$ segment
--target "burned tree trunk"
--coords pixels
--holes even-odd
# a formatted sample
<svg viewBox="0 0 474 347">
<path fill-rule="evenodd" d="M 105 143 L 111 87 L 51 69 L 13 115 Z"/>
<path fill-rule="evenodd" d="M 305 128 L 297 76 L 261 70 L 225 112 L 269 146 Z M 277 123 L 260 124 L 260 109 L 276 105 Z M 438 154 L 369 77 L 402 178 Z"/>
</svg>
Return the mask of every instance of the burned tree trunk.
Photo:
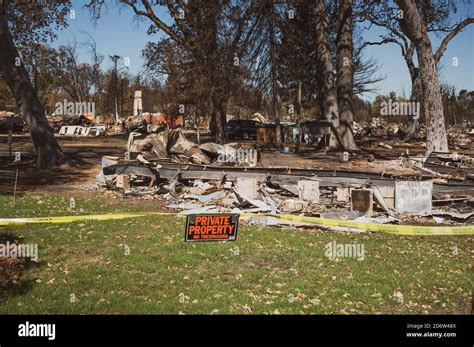
<svg viewBox="0 0 474 347">
<path fill-rule="evenodd" d="M 221 144 L 227 142 L 226 128 L 225 130 L 226 124 L 226 108 L 223 101 L 219 100 L 216 96 L 212 100 L 212 109 L 210 125 L 210 130 L 215 142 Z"/>
<path fill-rule="evenodd" d="M 337 96 L 339 112 L 339 126 L 337 129 L 342 142 L 345 148 L 353 150 L 356 146 L 354 142 L 353 129 L 353 108 L 352 104 L 353 82 L 352 43 L 352 0 L 341 0 L 339 8 L 338 30 L 336 43 L 337 47 L 336 57 L 337 77 Z"/>
<path fill-rule="evenodd" d="M 420 111 L 419 118 L 411 118 L 409 128 L 405 138 L 405 140 L 414 139 L 419 139 L 417 132 L 419 122 L 424 118 L 423 103 L 420 101 L 423 100 L 423 91 L 420 76 L 418 70 L 413 77 L 412 75 L 412 85 L 411 98 L 410 98 L 412 102 L 420 102 Z"/>
<path fill-rule="evenodd" d="M 205 42 L 205 47 L 208 47 L 207 65 L 210 69 L 209 74 L 209 88 L 211 96 L 213 111 L 211 125 L 211 133 L 216 143 L 223 143 L 227 141 L 226 128 L 226 116 L 225 97 L 228 92 L 226 89 L 229 85 L 228 81 L 227 68 L 229 61 L 222 61 L 221 58 L 222 52 L 219 51 L 218 36 L 218 15 L 221 9 L 220 4 L 218 7 L 208 13 L 206 19 L 209 26 L 210 30 L 207 40 Z"/>
<path fill-rule="evenodd" d="M 217 98 L 212 98 L 212 111 L 210 121 L 210 125 L 211 135 L 214 139 L 216 143 L 223 143 L 227 141 L 226 130 L 225 125 L 226 127 L 226 116 L 225 107 L 222 102 L 216 99 Z"/>
<path fill-rule="evenodd" d="M 423 92 L 422 88 L 419 68 L 416 67 L 413 58 L 415 47 L 412 42 L 404 54 L 404 58 L 408 68 L 410 74 L 412 87 L 410 100 L 413 102 L 417 102 L 420 103 L 420 113 L 418 118 L 413 117 L 409 119 L 409 127 L 407 133 L 405 137 L 405 141 L 412 139 L 418 139 L 417 131 L 420 118 L 424 120 L 423 105 L 421 101 L 423 98 Z"/>
<path fill-rule="evenodd" d="M 5 12 L 0 13 L 0 14 L 0 64 L 5 80 L 9 87 L 25 120 L 34 145 L 37 157 L 37 166 L 40 168 L 48 168 L 61 164 L 64 159 L 64 155 L 45 116 L 43 107 L 37 97 L 37 93 L 30 80 L 8 28 Z"/>
<path fill-rule="evenodd" d="M 427 152 L 448 152 L 447 134 L 444 119 L 443 108 L 441 96 L 440 86 L 436 71 L 436 62 L 427 30 L 413 0 L 395 0 L 399 7 L 403 12 L 403 18 L 400 19 L 400 25 L 404 33 L 408 36 L 415 46 L 419 63 L 421 83 L 423 92 L 422 107 L 425 113 L 426 118 L 427 144 Z"/>
<path fill-rule="evenodd" d="M 316 43 L 317 57 L 320 63 L 322 78 L 322 113 L 324 118 L 332 123 L 335 129 L 339 129 L 339 115 L 334 74 L 334 68 L 331 54 L 328 24 L 328 12 L 325 5 L 324 0 L 316 0 L 315 12 L 316 38 Z M 334 148 L 338 147 L 337 137 L 332 133 L 330 138 L 329 147 Z"/>
<path fill-rule="evenodd" d="M 269 34 L 269 39 L 271 67 L 271 83 L 272 105 L 272 113 L 275 124 L 277 124 L 276 129 L 276 141 L 279 146 L 282 142 L 282 138 L 281 129 L 279 125 L 280 121 L 279 112 L 278 93 L 277 84 L 276 58 L 275 39 L 275 14 L 273 6 L 273 2 L 269 2 L 270 9 Z"/>
<path fill-rule="evenodd" d="M 405 57 L 410 73 L 412 85 L 411 101 L 420 102 L 423 97 L 422 85 L 419 70 L 415 66 L 413 62 L 413 48 L 411 45 L 406 54 Z M 437 66 L 446 49 L 450 41 L 467 26 L 474 23 L 474 18 L 466 18 L 466 19 L 457 24 L 445 37 L 442 41 L 434 56 L 435 63 Z M 405 139 L 418 138 L 416 132 L 417 126 L 421 121 L 425 121 L 425 114 L 423 109 L 423 105 L 421 102 L 420 115 L 419 119 L 412 119 L 411 121 L 409 130 Z"/>
</svg>

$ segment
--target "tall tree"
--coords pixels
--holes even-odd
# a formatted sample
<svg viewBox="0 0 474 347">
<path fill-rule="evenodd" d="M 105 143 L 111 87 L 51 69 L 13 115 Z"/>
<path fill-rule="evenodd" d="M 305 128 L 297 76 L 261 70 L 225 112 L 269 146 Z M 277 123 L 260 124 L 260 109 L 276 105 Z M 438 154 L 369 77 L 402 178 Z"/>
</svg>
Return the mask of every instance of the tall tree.
<svg viewBox="0 0 474 347">
<path fill-rule="evenodd" d="M 210 111 L 211 115 L 212 131 L 216 141 L 221 142 L 226 140 L 225 128 L 227 103 L 232 94 L 231 92 L 241 72 L 240 64 L 235 62 L 240 62 L 247 48 L 254 24 L 254 9 L 258 2 L 254 0 L 205 2 L 201 0 L 190 0 L 186 2 L 179 0 L 166 0 L 160 1 L 142 0 L 141 3 L 131 0 L 119 0 L 118 2 L 127 8 L 132 9 L 136 16 L 150 21 L 151 25 L 148 31 L 151 35 L 161 31 L 189 55 L 191 64 L 197 69 L 201 70 L 200 76 L 207 90 L 209 103 L 212 107 Z M 105 4 L 105 0 L 89 0 L 89 6 L 92 10 L 95 17 L 99 18 L 100 10 Z M 171 16 L 171 24 L 165 23 L 159 11 L 164 9 Z"/>
<path fill-rule="evenodd" d="M 277 61 L 279 90 L 283 100 L 294 100 L 299 83 L 302 82 L 302 97 L 303 107 L 310 108 L 322 103 L 321 90 L 321 78 L 318 78 L 321 67 L 316 56 L 315 38 L 316 34 L 314 8 L 315 2 L 296 2 L 281 9 L 281 14 L 279 24 L 279 30 L 281 37 L 278 43 Z M 352 55 L 353 95 L 359 95 L 376 91 L 373 85 L 383 79 L 377 75 L 378 66 L 374 59 L 365 59 L 364 54 L 363 40 L 358 30 L 354 26 L 352 37 Z M 330 19 L 339 15 L 338 6 L 328 6 Z M 263 70 L 268 65 L 264 59 L 258 59 L 265 62 L 259 66 L 258 72 Z M 334 37 L 334 42 L 337 42 L 337 32 L 338 26 L 334 24 Z M 338 57 L 335 49 L 337 45 L 331 45 L 332 55 Z"/>
<path fill-rule="evenodd" d="M 21 43 L 35 41 L 53 34 L 49 29 L 52 22 L 58 25 L 65 25 L 65 16 L 69 11 L 69 1 L 62 0 L 42 3 L 0 0 L 0 57 L 0 67 L 6 82 L 15 98 L 20 111 L 24 118 L 31 136 L 35 148 L 37 159 L 37 168 L 47 168 L 60 164 L 64 159 L 64 154 L 54 136 L 53 130 L 46 119 L 43 106 L 38 99 L 37 92 L 33 86 L 15 43 L 14 39 Z"/>
<path fill-rule="evenodd" d="M 336 42 L 337 51 L 336 56 L 337 78 L 337 94 L 339 113 L 339 124 L 338 131 L 345 148 L 352 149 L 356 147 L 353 134 L 353 108 L 352 104 L 353 90 L 353 37 L 352 14 L 352 0 L 341 0 L 339 4 L 339 9 L 338 26 Z"/>
<path fill-rule="evenodd" d="M 317 75 L 319 68 L 318 60 L 316 58 L 315 36 L 316 36 L 315 25 L 314 2 L 296 2 L 289 5 L 282 9 L 282 15 L 279 24 L 279 29 L 281 37 L 278 44 L 277 51 L 278 82 L 280 87 L 280 92 L 283 100 L 291 101 L 295 100 L 296 92 L 300 83 L 302 88 L 302 102 L 304 106 L 309 108 L 315 106 L 320 95 Z"/>
<path fill-rule="evenodd" d="M 370 23 L 369 28 L 373 25 L 386 29 L 387 33 L 380 36 L 380 41 L 366 41 L 362 46 L 375 45 L 380 45 L 388 43 L 393 43 L 400 46 L 401 52 L 409 71 L 412 85 L 411 92 L 411 100 L 418 102 L 423 99 L 423 89 L 421 81 L 420 68 L 416 63 L 414 59 L 416 48 L 414 44 L 411 40 L 400 27 L 398 8 L 388 1 L 384 1 L 362 0 L 357 9 L 358 15 Z M 426 28 L 427 32 L 432 33 L 439 37 L 444 36 L 439 46 L 434 54 L 434 59 L 437 66 L 447 47 L 453 38 L 461 32 L 467 26 L 474 23 L 474 18 L 470 17 L 462 18 L 454 25 L 451 22 L 452 14 L 457 12 L 458 7 L 461 7 L 463 3 L 468 3 L 472 0 L 463 1 L 453 0 L 434 0 L 430 1 L 417 1 L 415 4 Z M 412 138 L 416 137 L 416 130 L 419 119 L 411 119 L 411 126 L 406 138 Z M 421 114 L 420 119 L 424 119 L 425 112 L 421 104 Z"/>
<path fill-rule="evenodd" d="M 48 108 L 48 104 L 50 103 L 52 95 L 57 91 L 59 83 L 57 77 L 57 51 L 53 48 L 41 43 L 36 44 L 32 43 L 28 48 L 29 48 L 26 52 L 22 54 L 25 67 L 31 79 L 32 84 L 37 93 L 38 97 L 48 113 L 52 112 L 52 108 Z M 34 52 L 34 54 L 29 54 L 29 52 Z"/>
<path fill-rule="evenodd" d="M 281 67 L 281 63 L 280 48 L 281 44 L 278 39 L 280 32 L 281 15 L 280 10 L 281 4 L 277 4 L 272 0 L 263 0 L 260 9 L 261 19 L 254 31 L 248 58 L 248 68 L 250 72 L 253 85 L 269 100 L 269 113 L 276 124 L 280 123 L 280 92 L 279 75 Z M 280 127 L 276 127 L 276 142 L 281 144 L 281 134 Z"/>
<path fill-rule="evenodd" d="M 331 44 L 329 34 L 329 19 L 328 12 L 324 0 L 316 0 L 315 13 L 316 41 L 317 55 L 321 68 L 319 74 L 322 85 L 322 110 L 323 116 L 326 120 L 330 121 L 335 129 L 339 129 L 339 112 L 337 100 L 337 95 L 331 49 Z M 339 144 L 337 140 L 337 135 L 332 132 L 330 137 L 329 148 L 337 148 Z"/>
<path fill-rule="evenodd" d="M 71 44 L 61 45 L 52 59 L 53 68 L 52 69 L 58 85 L 73 101 L 78 102 L 90 101 L 89 99 L 100 90 L 101 65 L 104 57 L 97 52 L 96 44 L 93 38 L 90 36 L 88 42 L 79 42 L 75 41 Z M 78 48 L 88 48 L 90 55 L 90 63 L 81 62 L 78 53 Z"/>
<path fill-rule="evenodd" d="M 269 13 L 269 24 L 268 37 L 270 49 L 271 73 L 271 84 L 272 106 L 272 112 L 274 121 L 277 125 L 276 132 L 276 138 L 277 144 L 280 144 L 282 140 L 281 137 L 281 129 L 279 125 L 280 121 L 279 112 L 278 89 L 277 82 L 277 68 L 276 63 L 277 59 L 276 55 L 277 51 L 276 44 L 276 16 L 273 1 L 268 1 Z"/>
<path fill-rule="evenodd" d="M 413 0 L 394 0 L 403 12 L 400 18 L 400 25 L 401 29 L 414 45 L 416 49 L 420 70 L 421 83 L 423 90 L 422 104 L 426 114 L 427 144 L 427 149 L 428 153 L 435 152 L 449 152 L 441 95 L 440 85 L 437 74 L 435 57 L 426 26 Z"/>
</svg>

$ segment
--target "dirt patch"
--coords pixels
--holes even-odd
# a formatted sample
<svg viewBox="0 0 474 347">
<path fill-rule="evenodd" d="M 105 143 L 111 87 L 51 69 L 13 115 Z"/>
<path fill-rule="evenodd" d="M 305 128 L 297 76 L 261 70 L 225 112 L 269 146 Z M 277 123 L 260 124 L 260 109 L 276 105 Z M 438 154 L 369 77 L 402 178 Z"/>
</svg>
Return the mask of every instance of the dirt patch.
<svg viewBox="0 0 474 347">
<path fill-rule="evenodd" d="M 9 258 L 0 258 L 0 292 L 6 290 L 10 289 L 15 286 L 19 284 L 23 272 L 24 266 L 23 261 L 17 258 L 7 257 Z"/>
<path fill-rule="evenodd" d="M 95 178 L 100 169 L 102 156 L 123 156 L 125 151 L 127 139 L 126 135 L 90 138 L 57 137 L 60 144 L 68 159 L 67 163 L 57 168 L 37 170 L 34 166 L 33 155 L 33 148 L 29 136 L 24 135 L 14 136 L 12 152 L 21 152 L 22 160 L 15 163 L 7 157 L 8 152 L 6 135 L 1 135 L 0 140 L 0 177 L 0 192 L 4 194 L 13 194 L 15 178 L 18 169 L 17 193 L 34 191 L 43 192 L 63 192 L 67 185 L 67 191 L 82 190 L 81 185 L 95 183 Z"/>
<path fill-rule="evenodd" d="M 0 294 L 15 287 L 19 285 L 25 266 L 25 260 L 21 258 L 11 257 L 4 257 L 0 253 Z M 21 240 L 10 234 L 0 234 L 0 244 L 4 245 L 8 244 L 19 243 Z"/>
</svg>

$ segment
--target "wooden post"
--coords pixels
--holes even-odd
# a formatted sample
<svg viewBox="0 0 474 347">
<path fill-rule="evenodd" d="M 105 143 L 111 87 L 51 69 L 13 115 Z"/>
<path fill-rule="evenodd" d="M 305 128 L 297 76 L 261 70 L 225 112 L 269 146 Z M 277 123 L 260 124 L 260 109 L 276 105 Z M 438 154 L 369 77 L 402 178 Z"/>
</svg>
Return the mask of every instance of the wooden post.
<svg viewBox="0 0 474 347">
<path fill-rule="evenodd" d="M 11 158 L 12 154 L 12 131 L 10 128 L 8 131 L 8 140 L 7 140 L 9 151 L 9 159 Z"/>
<path fill-rule="evenodd" d="M 13 201 L 13 205 L 15 205 L 16 193 L 17 184 L 18 174 L 19 170 L 17 168 L 16 170 L 15 180 L 14 187 L 14 192 Z"/>
<path fill-rule="evenodd" d="M 300 149 L 301 135 L 301 102 L 302 94 L 301 96 L 302 90 L 302 83 L 301 80 L 298 84 L 297 99 L 297 105 L 296 109 L 297 113 L 296 117 L 297 135 L 296 144 L 296 148 L 295 152 L 298 153 Z"/>
</svg>

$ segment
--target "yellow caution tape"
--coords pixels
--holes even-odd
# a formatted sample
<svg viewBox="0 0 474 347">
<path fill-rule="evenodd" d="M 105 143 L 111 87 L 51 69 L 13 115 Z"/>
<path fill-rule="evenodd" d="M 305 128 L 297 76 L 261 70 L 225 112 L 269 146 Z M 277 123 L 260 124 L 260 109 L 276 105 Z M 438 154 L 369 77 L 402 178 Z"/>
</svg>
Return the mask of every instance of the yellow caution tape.
<svg viewBox="0 0 474 347">
<path fill-rule="evenodd" d="M 152 215 L 167 215 L 171 213 L 149 212 L 139 212 L 135 213 L 131 212 L 132 213 L 116 213 L 102 214 L 90 215 L 68 216 L 43 217 L 27 218 L 12 218 L 0 219 L 0 226 L 22 225 L 31 224 L 50 224 L 67 223 L 76 222 L 97 221 L 118 220 L 122 219 L 131 218 L 142 217 Z"/>
<path fill-rule="evenodd" d="M 474 235 L 474 226 L 423 226 L 401 225 L 377 223 L 370 222 L 350 221 L 314 217 L 291 215 L 271 215 L 271 216 L 282 219 L 293 221 L 311 223 L 325 226 L 351 228 L 375 232 L 402 235 Z"/>
<path fill-rule="evenodd" d="M 269 214 L 264 215 L 249 213 L 242 213 L 241 216 L 268 216 L 291 221 L 310 223 L 323 226 L 350 228 L 382 233 L 401 235 L 474 235 L 474 226 L 423 226 L 401 225 L 354 221 L 348 221 L 315 217 L 291 215 Z M 42 217 L 30 218 L 12 218 L 0 219 L 0 226 L 8 226 L 32 224 L 51 224 L 76 222 L 99 221 L 116 220 L 157 215 L 177 215 L 177 213 L 171 212 L 132 212 L 128 213 L 116 213 L 72 216 Z"/>
</svg>

